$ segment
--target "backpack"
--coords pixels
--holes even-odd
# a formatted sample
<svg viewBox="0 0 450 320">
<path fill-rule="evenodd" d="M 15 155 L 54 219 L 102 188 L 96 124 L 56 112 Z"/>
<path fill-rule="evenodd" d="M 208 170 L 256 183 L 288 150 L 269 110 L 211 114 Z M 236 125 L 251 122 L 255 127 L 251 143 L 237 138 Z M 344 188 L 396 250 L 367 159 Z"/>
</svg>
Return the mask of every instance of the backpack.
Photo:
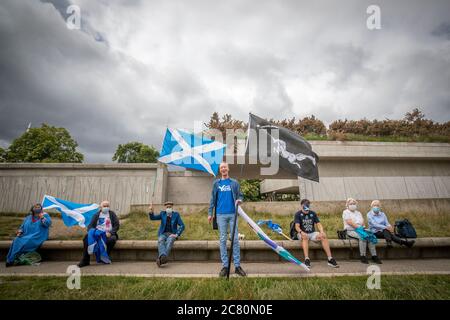
<svg viewBox="0 0 450 320">
<path fill-rule="evenodd" d="M 295 223 L 296 222 L 292 221 L 290 223 L 290 234 L 289 234 L 291 239 L 294 240 L 299 240 L 298 238 L 298 234 L 295 228 Z"/>
<path fill-rule="evenodd" d="M 397 220 L 395 223 L 395 235 L 402 238 L 417 238 L 416 230 L 415 229 L 411 223 L 406 219 L 402 219 L 404 220 Z"/>
</svg>

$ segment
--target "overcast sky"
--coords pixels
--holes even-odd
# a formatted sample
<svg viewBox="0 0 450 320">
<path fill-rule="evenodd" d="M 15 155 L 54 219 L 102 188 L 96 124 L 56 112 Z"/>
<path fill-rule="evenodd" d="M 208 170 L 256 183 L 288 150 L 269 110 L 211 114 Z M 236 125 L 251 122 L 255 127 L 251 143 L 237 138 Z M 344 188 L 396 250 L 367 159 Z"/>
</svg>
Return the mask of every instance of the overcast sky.
<svg viewBox="0 0 450 320">
<path fill-rule="evenodd" d="M 194 120 L 206 122 L 214 111 L 231 114 L 238 119 L 247 120 L 249 111 L 266 118 L 302 117 L 313 114 L 327 123 L 339 118 L 400 118 L 415 106 L 420 107 L 428 117 L 442 122 L 450 120 L 450 1 L 345 1 L 251 0 L 221 1 L 75 0 L 69 1 L 1 0 L 0 8 L 0 146 L 5 147 L 26 129 L 30 121 L 34 127 L 44 123 L 67 128 L 79 144 L 79 150 L 84 153 L 87 162 L 109 162 L 118 144 L 130 141 L 140 141 L 160 148 L 166 125 L 192 129 Z M 66 24 L 66 7 L 76 3 L 81 9 L 81 30 L 70 30 Z M 366 9 L 371 4 L 378 4 L 381 10 L 381 30 L 368 30 Z"/>
</svg>

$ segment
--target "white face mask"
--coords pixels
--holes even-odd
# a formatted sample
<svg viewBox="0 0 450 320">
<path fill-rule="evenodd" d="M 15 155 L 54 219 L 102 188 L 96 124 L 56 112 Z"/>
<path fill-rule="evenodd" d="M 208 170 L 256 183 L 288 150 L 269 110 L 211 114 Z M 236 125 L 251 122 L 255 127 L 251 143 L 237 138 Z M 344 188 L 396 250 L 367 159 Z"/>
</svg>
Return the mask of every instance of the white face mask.
<svg viewBox="0 0 450 320">
<path fill-rule="evenodd" d="M 355 211 L 357 209 L 357 205 L 355 204 L 351 204 L 353 205 L 349 205 L 348 207 L 350 211 Z"/>
<path fill-rule="evenodd" d="M 171 215 L 173 211 L 172 208 L 167 208 L 166 211 L 167 214 L 170 215 Z"/>
<path fill-rule="evenodd" d="M 109 207 L 103 207 L 102 209 L 102 213 L 106 214 L 109 213 Z"/>
</svg>

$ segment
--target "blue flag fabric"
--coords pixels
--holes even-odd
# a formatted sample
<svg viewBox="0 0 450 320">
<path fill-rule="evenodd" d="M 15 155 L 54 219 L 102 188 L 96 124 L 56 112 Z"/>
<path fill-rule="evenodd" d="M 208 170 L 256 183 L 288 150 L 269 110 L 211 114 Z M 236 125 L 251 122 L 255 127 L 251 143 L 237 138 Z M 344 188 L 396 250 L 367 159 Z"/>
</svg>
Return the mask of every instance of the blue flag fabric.
<svg viewBox="0 0 450 320">
<path fill-rule="evenodd" d="M 88 245 L 88 254 L 95 254 L 97 263 L 101 263 L 110 264 L 111 261 L 107 252 L 106 237 L 106 232 L 93 228 L 88 231 L 88 239 L 87 237 Z"/>
<path fill-rule="evenodd" d="M 168 128 L 166 132 L 161 151 L 158 160 L 163 163 L 179 166 L 190 169 L 207 172 L 215 176 L 217 173 L 225 151 L 226 145 L 220 142 L 211 140 L 203 136 L 196 135 L 185 130 Z"/>
<path fill-rule="evenodd" d="M 263 225 L 267 225 L 268 228 L 275 232 L 280 234 L 282 233 L 282 229 L 280 225 L 272 222 L 272 220 L 258 220 L 257 223 L 259 226 Z"/>
<path fill-rule="evenodd" d="M 86 227 L 90 222 L 94 214 L 99 211 L 99 205 L 94 203 L 95 204 L 83 204 L 75 203 L 53 197 L 54 196 L 45 195 L 42 204 L 44 210 L 52 209 L 56 209 L 61 213 L 63 221 L 66 226 L 71 227 L 77 225 L 82 227 Z"/>
</svg>

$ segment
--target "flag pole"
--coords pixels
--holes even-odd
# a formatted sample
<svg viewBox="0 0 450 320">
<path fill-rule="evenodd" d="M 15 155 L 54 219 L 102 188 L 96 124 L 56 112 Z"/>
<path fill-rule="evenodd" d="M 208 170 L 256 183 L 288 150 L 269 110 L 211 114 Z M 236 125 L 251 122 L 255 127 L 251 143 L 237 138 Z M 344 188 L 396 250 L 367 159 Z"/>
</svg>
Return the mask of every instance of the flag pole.
<svg viewBox="0 0 450 320">
<path fill-rule="evenodd" d="M 231 260 L 233 255 L 233 249 L 236 229 L 238 210 L 238 206 L 236 202 L 235 203 L 235 213 L 233 226 L 233 230 L 231 236 L 231 243 L 229 257 L 227 273 L 227 280 L 229 280 L 231 264 Z M 239 242 L 239 239 L 238 240 Z"/>
</svg>

